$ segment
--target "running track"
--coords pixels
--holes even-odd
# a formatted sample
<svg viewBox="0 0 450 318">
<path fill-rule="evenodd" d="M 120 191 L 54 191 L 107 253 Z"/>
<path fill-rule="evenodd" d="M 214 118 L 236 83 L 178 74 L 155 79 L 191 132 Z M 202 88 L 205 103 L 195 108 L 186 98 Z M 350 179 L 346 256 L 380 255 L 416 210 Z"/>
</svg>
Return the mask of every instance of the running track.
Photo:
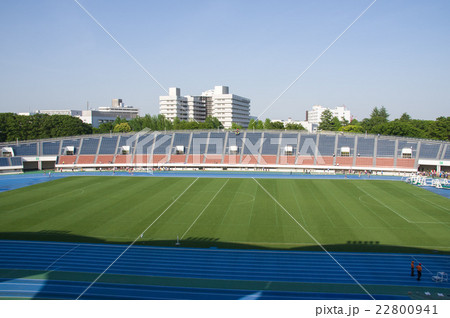
<svg viewBox="0 0 450 318">
<path fill-rule="evenodd" d="M 104 275 L 117 280 L 100 279 L 83 295 L 82 299 L 303 299 L 371 299 L 326 253 L 313 252 L 203 249 L 176 247 L 171 248 L 132 246 Z M 0 298 L 76 299 L 96 277 L 106 269 L 128 246 L 123 245 L 14 241 L 0 241 Z M 415 255 L 399 254 L 331 253 L 367 290 L 377 290 L 372 296 L 377 299 L 408 299 L 407 294 L 391 294 L 383 286 L 405 286 L 412 290 L 423 287 L 440 288 L 449 293 L 450 283 L 436 283 L 431 280 L 432 273 L 440 271 L 450 272 L 450 256 L 421 254 Z M 336 286 L 320 291 L 313 291 L 276 287 L 298 283 L 317 283 L 312 285 Z M 424 265 L 423 276 L 420 282 L 409 276 L 409 264 L 413 258 Z M 46 274 L 44 278 L 21 277 L 16 275 L 25 271 Z M 73 275 L 76 279 L 60 279 L 54 273 Z M 342 291 L 340 286 L 350 286 L 354 292 Z M 163 282 L 158 284 L 145 282 L 156 278 Z M 125 277 L 139 278 L 130 284 Z M 191 282 L 198 282 L 196 287 Z"/>
</svg>

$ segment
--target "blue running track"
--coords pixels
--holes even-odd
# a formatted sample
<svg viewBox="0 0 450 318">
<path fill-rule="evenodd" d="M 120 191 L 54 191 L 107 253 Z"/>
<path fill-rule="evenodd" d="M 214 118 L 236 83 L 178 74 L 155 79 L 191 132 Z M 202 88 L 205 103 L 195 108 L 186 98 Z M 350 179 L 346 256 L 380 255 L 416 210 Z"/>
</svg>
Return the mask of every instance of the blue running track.
<svg viewBox="0 0 450 318">
<path fill-rule="evenodd" d="M 133 246 L 83 295 L 82 299 L 371 299 L 353 279 L 325 253 L 318 252 L 237 250 L 215 249 L 200 249 L 176 247 L 170 248 Z M 127 246 L 123 245 L 12 241 L 0 241 L 0 298 L 75 299 L 85 290 L 87 286 L 121 254 Z M 336 260 L 361 284 L 368 290 L 375 290 L 372 296 L 377 299 L 409 299 L 407 292 L 391 292 L 397 288 L 415 290 L 419 288 L 439 288 L 450 294 L 450 283 L 434 283 L 430 276 L 439 271 L 450 272 L 450 257 L 443 255 L 372 254 L 368 253 L 332 253 Z M 418 281 L 409 275 L 409 265 L 412 259 L 424 265 L 422 280 Z M 322 290 L 310 289 L 322 285 Z M 33 278 L 30 273 L 42 275 Z"/>
</svg>

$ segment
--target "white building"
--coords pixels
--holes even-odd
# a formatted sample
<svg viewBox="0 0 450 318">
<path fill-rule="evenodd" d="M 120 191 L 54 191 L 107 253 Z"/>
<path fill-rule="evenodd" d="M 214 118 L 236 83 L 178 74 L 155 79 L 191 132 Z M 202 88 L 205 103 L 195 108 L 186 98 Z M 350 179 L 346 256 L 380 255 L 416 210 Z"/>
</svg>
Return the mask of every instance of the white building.
<svg viewBox="0 0 450 318">
<path fill-rule="evenodd" d="M 245 98 L 234 94 L 230 94 L 228 86 L 215 86 L 215 88 L 204 92 L 199 96 L 181 96 L 179 88 L 169 88 L 169 96 L 159 96 L 160 106 L 160 114 L 163 114 L 167 119 L 174 120 L 176 116 L 181 120 L 189 120 L 204 121 L 208 115 L 218 118 L 225 128 L 231 128 L 233 122 L 247 128 L 250 118 L 250 99 Z"/>
<path fill-rule="evenodd" d="M 303 126 L 309 133 L 317 132 L 318 124 L 306 121 L 292 120 L 292 118 L 288 118 L 288 120 L 272 120 L 272 122 L 279 122 L 283 123 L 286 128 L 287 123 L 288 124 L 299 124 Z"/>
<path fill-rule="evenodd" d="M 340 120 L 344 119 L 350 122 L 351 120 L 351 114 L 349 110 L 348 109 L 347 111 L 345 106 L 339 106 L 334 109 L 323 107 L 319 105 L 314 105 L 311 110 L 306 112 L 306 121 L 310 123 L 316 124 L 320 124 L 321 122 L 321 117 L 323 112 L 327 109 L 329 109 L 332 113 L 334 118 L 335 117 L 336 117 Z"/>
<path fill-rule="evenodd" d="M 160 114 L 164 115 L 168 119 L 173 121 L 177 116 L 181 120 L 187 120 L 188 116 L 187 111 L 187 98 L 180 95 L 180 88 L 169 88 L 169 95 L 165 96 L 159 96 L 160 110 Z"/>
<path fill-rule="evenodd" d="M 207 109 L 206 111 L 205 103 L 201 97 L 199 96 L 186 96 L 187 104 L 187 114 L 188 120 L 203 121 L 201 122 L 205 121 L 206 117 Z"/>
<path fill-rule="evenodd" d="M 110 122 L 114 122 L 117 117 L 122 118 L 129 120 L 135 118 L 139 115 L 139 109 L 135 108 L 131 106 L 125 106 L 121 99 L 112 99 L 112 107 L 101 107 L 97 110 L 38 110 L 33 113 L 20 113 L 18 114 L 28 115 L 39 114 L 37 113 L 52 115 L 69 115 L 73 117 L 78 117 L 84 122 L 92 125 L 93 127 L 98 128 L 100 124 Z"/>
</svg>

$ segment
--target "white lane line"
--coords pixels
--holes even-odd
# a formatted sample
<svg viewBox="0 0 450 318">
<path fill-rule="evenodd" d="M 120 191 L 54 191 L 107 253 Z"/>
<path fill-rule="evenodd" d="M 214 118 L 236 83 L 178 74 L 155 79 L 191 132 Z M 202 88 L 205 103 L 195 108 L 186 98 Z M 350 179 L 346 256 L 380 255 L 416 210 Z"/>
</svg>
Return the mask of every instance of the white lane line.
<svg viewBox="0 0 450 318">
<path fill-rule="evenodd" d="M 115 259 L 92 283 L 75 299 L 78 300 L 86 293 L 87 289 L 88 290 L 96 283 L 111 266 L 115 264 L 126 251 L 135 244 L 136 241 L 140 239 L 147 230 L 165 213 L 182 195 L 200 178 L 198 177 L 172 202 L 149 226 L 142 232 L 142 233 L 138 235 L 136 239 Z"/>
<path fill-rule="evenodd" d="M 252 178 L 272 199 L 272 200 L 276 202 L 278 206 L 280 206 L 294 221 L 300 227 L 326 254 L 344 270 L 353 281 L 368 295 L 373 299 L 371 300 L 375 300 L 375 299 L 361 284 L 361 283 L 348 272 L 340 262 L 335 259 L 322 245 L 309 231 L 290 214 L 265 188 L 254 178 Z"/>
<path fill-rule="evenodd" d="M 222 186 L 208 203 L 197 217 L 185 232 L 181 237 L 180 239 L 183 239 L 185 236 L 196 222 L 204 212 L 209 206 L 212 202 L 225 186 L 228 182 L 231 179 L 227 179 L 227 180 Z"/>
</svg>

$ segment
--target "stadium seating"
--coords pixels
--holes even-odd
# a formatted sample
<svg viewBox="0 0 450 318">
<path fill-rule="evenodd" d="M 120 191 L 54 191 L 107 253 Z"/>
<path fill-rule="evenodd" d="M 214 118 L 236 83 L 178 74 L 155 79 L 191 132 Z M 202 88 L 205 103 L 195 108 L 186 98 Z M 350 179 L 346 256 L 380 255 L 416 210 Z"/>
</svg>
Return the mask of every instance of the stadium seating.
<svg viewBox="0 0 450 318">
<path fill-rule="evenodd" d="M 190 164 L 196 164 L 198 165 L 203 163 L 204 161 L 204 155 L 198 154 L 192 154 L 194 155 L 189 155 L 187 158 L 187 163 Z"/>
<path fill-rule="evenodd" d="M 222 162 L 222 155 L 220 154 L 209 154 L 205 155 L 204 163 L 209 164 L 221 164 Z"/>
<path fill-rule="evenodd" d="M 389 167 L 394 167 L 394 158 L 376 158 L 376 167 L 384 167 L 382 168 Z"/>
<path fill-rule="evenodd" d="M 97 158 L 96 163 L 99 164 L 112 164 L 114 161 L 114 155 L 98 155 Z"/>
<path fill-rule="evenodd" d="M 297 159 L 296 164 L 299 165 L 314 165 L 314 158 L 311 154 L 311 156 L 298 156 Z"/>
<path fill-rule="evenodd" d="M 131 155 L 123 155 L 119 154 L 115 156 L 114 164 L 131 164 Z"/>
<path fill-rule="evenodd" d="M 143 154 L 150 155 L 155 142 L 155 134 L 151 134 L 147 135 L 139 136 L 135 145 L 136 151 L 135 149 L 136 154 Z M 170 138 L 170 136 L 165 136 L 165 138 Z M 162 140 L 159 137 L 158 140 Z M 128 141 L 129 145 L 130 141 Z"/>
<path fill-rule="evenodd" d="M 280 155 L 278 164 L 283 165 L 294 165 L 296 163 L 296 159 L 295 155 Z"/>
<path fill-rule="evenodd" d="M 423 143 L 421 144 L 420 153 L 420 157 L 423 159 L 438 159 L 438 156 L 440 148 L 441 145 L 437 143 Z"/>
<path fill-rule="evenodd" d="M 262 155 L 275 155 L 275 157 L 278 153 L 279 146 L 281 143 L 280 134 L 266 133 L 265 132 L 262 145 L 261 152 Z"/>
<path fill-rule="evenodd" d="M 298 153 L 297 164 L 302 164 L 304 161 L 304 164 L 308 164 L 309 165 L 314 163 L 314 162 L 313 158 L 312 161 L 307 158 L 316 156 L 315 155 L 316 146 L 317 140 L 317 135 L 307 134 L 303 134 L 305 135 L 301 135 Z M 334 145 L 333 148 L 334 150 Z"/>
<path fill-rule="evenodd" d="M 330 156 L 321 156 L 316 158 L 316 163 L 317 165 L 321 165 L 332 166 L 334 162 L 334 157 Z"/>
<path fill-rule="evenodd" d="M 138 164 L 147 164 L 149 162 L 149 158 L 150 156 L 146 154 L 136 154 L 133 159 L 133 163 Z"/>
<path fill-rule="evenodd" d="M 37 148 L 37 143 L 29 143 L 31 144 L 26 144 L 14 145 L 10 146 L 13 148 L 14 154 L 16 156 L 36 156 L 38 155 Z"/>
<path fill-rule="evenodd" d="M 353 156 L 349 157 L 336 157 L 336 166 L 345 167 L 351 167 L 353 164 Z"/>
<path fill-rule="evenodd" d="M 444 154 L 443 159 L 450 159 L 450 147 L 447 143 L 447 147 L 445 148 L 447 148 Z"/>
<path fill-rule="evenodd" d="M 58 141 L 48 142 L 43 142 L 42 146 L 43 154 L 44 156 L 49 155 L 58 155 L 59 153 L 61 142 L 59 139 Z"/>
<path fill-rule="evenodd" d="M 135 139 L 133 136 L 125 135 L 121 135 L 119 141 L 119 145 L 118 143 L 116 154 L 122 154 L 122 147 L 127 146 L 131 147 L 130 148 L 130 153 L 133 153 L 135 144 Z"/>
<path fill-rule="evenodd" d="M 243 155 L 241 162 L 241 164 L 257 164 L 258 162 L 258 154 L 254 155 Z"/>
<path fill-rule="evenodd" d="M 241 164 L 252 165 L 256 165 L 258 162 L 258 158 L 261 146 L 261 139 L 262 135 L 261 132 L 254 133 L 250 132 L 247 132 L 245 136 L 244 143 L 243 155 L 241 160 Z"/>
<path fill-rule="evenodd" d="M 101 141 L 101 144 L 99 150 L 99 155 L 111 155 L 115 154 L 117 142 L 119 137 L 118 136 L 114 136 L 112 137 L 103 137 Z"/>
<path fill-rule="evenodd" d="M 349 169 L 411 171 L 426 166 L 430 169 L 435 165 L 432 161 L 445 161 L 450 159 L 450 142 L 386 136 L 360 135 L 327 132 L 315 133 L 284 131 L 215 131 L 205 131 L 157 132 L 134 134 L 97 135 L 59 138 L 49 140 L 1 143 L 2 150 L 0 164 L 3 170 L 7 170 L 11 166 L 35 166 L 26 163 L 36 157 L 48 157 L 42 161 L 51 162 L 57 156 L 56 167 L 61 169 L 65 166 L 98 167 L 123 167 L 135 165 L 141 167 L 163 165 L 174 167 L 192 166 L 197 167 L 208 167 L 221 166 L 230 168 L 234 165 L 241 167 L 254 168 L 295 165 L 297 169 L 329 169 Z"/>
<path fill-rule="evenodd" d="M 358 137 L 357 146 L 355 151 L 359 157 L 360 156 L 361 158 L 368 157 L 373 157 L 374 153 L 374 147 L 375 139 L 372 137 Z"/>
<path fill-rule="evenodd" d="M 66 165 L 70 165 L 74 164 L 76 159 L 76 155 L 63 155 L 59 157 L 58 163 L 61 164 Z"/>
<path fill-rule="evenodd" d="M 260 159 L 260 160 L 259 164 L 264 165 L 275 165 L 277 162 L 277 156 L 275 155 L 262 155 Z"/>
<path fill-rule="evenodd" d="M 100 138 L 84 138 L 82 143 L 81 148 L 79 153 L 82 155 L 92 155 L 97 153 L 98 145 L 100 140 L 98 139 Z"/>
<path fill-rule="evenodd" d="M 398 158 L 396 167 L 399 168 L 414 168 L 415 160 L 416 159 L 412 159 Z"/>
<path fill-rule="evenodd" d="M 321 135 L 319 139 L 318 150 L 318 156 L 321 156 L 329 158 L 335 155 L 335 144 L 336 136 L 332 135 Z M 331 160 L 331 165 L 333 164 Z"/>
<path fill-rule="evenodd" d="M 393 158 L 395 154 L 395 140 L 379 139 L 377 145 L 377 157 L 389 157 Z"/>
<path fill-rule="evenodd" d="M 167 162 L 168 156 L 165 154 L 154 154 L 152 157 L 151 163 L 161 165 L 165 164 Z"/>
<path fill-rule="evenodd" d="M 77 162 L 77 164 L 83 165 L 84 164 L 94 164 L 95 156 L 96 155 L 79 155 Z"/>
<path fill-rule="evenodd" d="M 355 166 L 358 167 L 372 167 L 373 165 L 373 157 L 357 157 L 356 160 Z"/>
<path fill-rule="evenodd" d="M 238 164 L 240 161 L 240 156 L 238 155 L 226 155 L 225 154 L 223 163 L 226 164 Z"/>
<path fill-rule="evenodd" d="M 1 157 L 0 160 L 0 166 L 4 167 L 12 165 L 11 164 L 9 158 L 5 158 Z"/>
<path fill-rule="evenodd" d="M 68 139 L 62 140 L 61 153 L 59 154 L 64 155 L 66 154 L 65 151 L 67 147 L 74 147 L 74 153 L 72 154 L 77 154 L 78 152 L 81 139 L 76 138 L 74 139 Z"/>
<path fill-rule="evenodd" d="M 169 163 L 185 163 L 186 159 L 186 154 L 172 154 L 170 158 Z"/>
<path fill-rule="evenodd" d="M 10 158 L 11 164 L 11 166 L 22 166 L 23 164 L 23 159 L 20 157 L 12 157 Z"/>
</svg>

